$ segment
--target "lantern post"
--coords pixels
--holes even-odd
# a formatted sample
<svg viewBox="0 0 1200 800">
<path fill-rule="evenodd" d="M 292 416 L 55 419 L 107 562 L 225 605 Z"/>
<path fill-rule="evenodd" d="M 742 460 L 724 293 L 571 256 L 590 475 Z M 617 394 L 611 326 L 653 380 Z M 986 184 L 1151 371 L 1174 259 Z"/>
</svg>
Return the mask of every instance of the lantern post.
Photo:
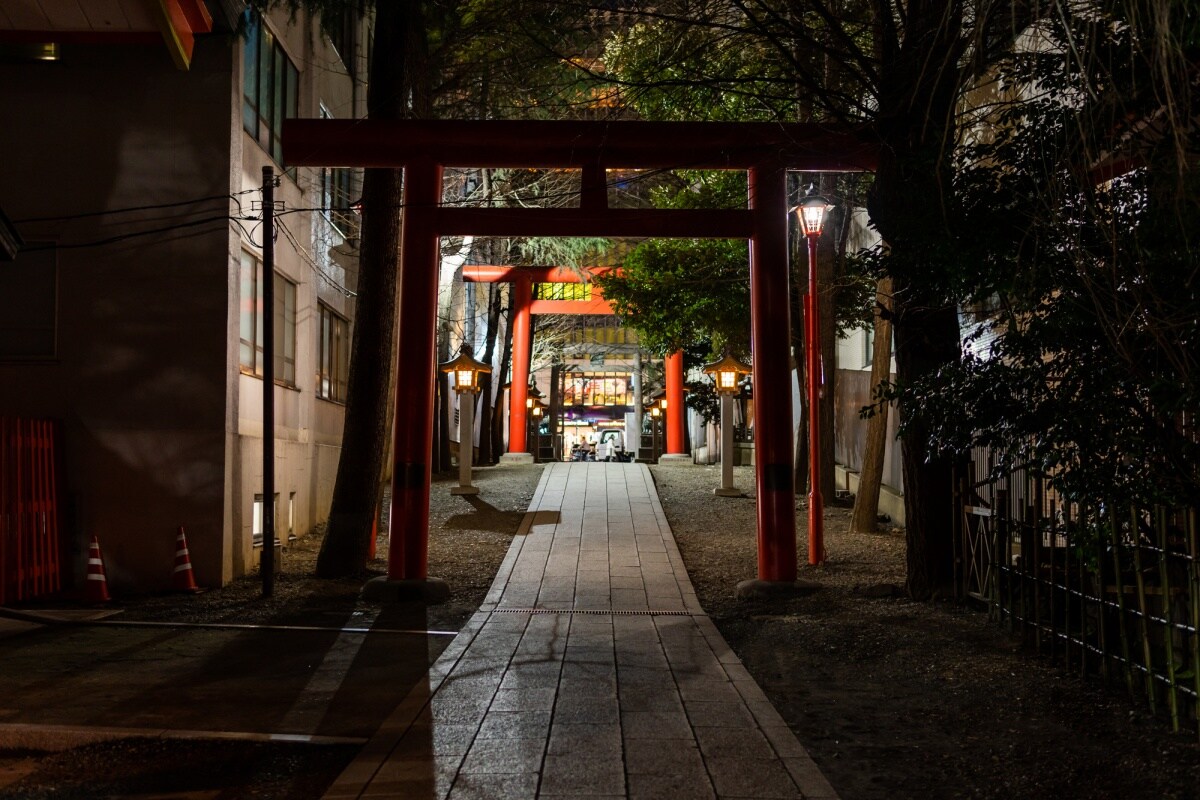
<svg viewBox="0 0 1200 800">
<path fill-rule="evenodd" d="M 726 351 L 723 357 L 718 361 L 705 365 L 704 369 L 713 379 L 720 398 L 720 409 L 722 484 L 713 491 L 716 496 L 739 497 L 744 494 L 733 485 L 733 456 L 734 444 L 733 397 L 738 391 L 742 379 L 751 374 L 751 368 Z"/>
<path fill-rule="evenodd" d="M 475 495 L 479 493 L 479 489 L 471 484 L 472 477 L 474 413 L 475 395 L 480 392 L 479 375 L 493 372 L 490 366 L 473 358 L 473 350 L 469 344 L 464 343 L 461 347 L 459 355 L 454 359 L 440 365 L 441 372 L 450 373 L 452 386 L 459 399 L 459 485 L 450 489 L 451 495 Z"/>
</svg>

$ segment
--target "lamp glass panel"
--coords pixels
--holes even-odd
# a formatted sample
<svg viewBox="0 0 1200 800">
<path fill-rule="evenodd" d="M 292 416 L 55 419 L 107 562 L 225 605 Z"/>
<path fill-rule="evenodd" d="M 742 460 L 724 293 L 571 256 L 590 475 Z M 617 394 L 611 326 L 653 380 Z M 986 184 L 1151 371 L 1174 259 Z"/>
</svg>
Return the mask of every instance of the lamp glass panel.
<svg viewBox="0 0 1200 800">
<path fill-rule="evenodd" d="M 725 389 L 731 389 L 735 387 L 737 382 L 737 372 L 730 370 L 726 371 L 721 371 L 718 373 L 719 379 L 719 387 Z"/>
<path fill-rule="evenodd" d="M 464 390 L 472 388 L 474 382 L 473 377 L 474 374 L 472 370 L 456 370 L 456 389 Z"/>
<path fill-rule="evenodd" d="M 802 206 L 801 211 L 803 226 L 806 234 L 815 235 L 820 235 L 823 225 L 823 219 L 826 209 L 824 205 L 813 204 L 811 205 Z"/>
</svg>

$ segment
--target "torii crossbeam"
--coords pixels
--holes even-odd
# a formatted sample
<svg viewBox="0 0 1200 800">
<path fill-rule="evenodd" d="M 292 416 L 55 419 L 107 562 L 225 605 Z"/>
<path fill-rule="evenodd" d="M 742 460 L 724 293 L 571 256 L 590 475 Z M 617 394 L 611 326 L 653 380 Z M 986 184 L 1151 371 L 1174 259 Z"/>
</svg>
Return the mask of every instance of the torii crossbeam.
<svg viewBox="0 0 1200 800">
<path fill-rule="evenodd" d="M 411 376 L 397 386 L 388 581 L 423 582 L 427 577 L 428 518 L 434 405 L 436 308 L 440 236 L 458 235 L 734 238 L 749 239 L 756 449 L 758 579 L 769 582 L 793 582 L 796 577 L 795 504 L 792 429 L 786 170 L 864 172 L 874 168 L 877 146 L 858 130 L 811 124 L 492 121 L 413 121 L 289 120 L 283 126 L 283 159 L 291 166 L 404 167 L 404 211 L 399 278 L 401 337 L 396 374 Z M 746 169 L 749 192 L 747 209 L 677 210 L 609 209 L 607 169 Z M 582 171 L 582 188 L 577 209 L 475 208 L 441 206 L 444 167 L 574 168 Z"/>
</svg>

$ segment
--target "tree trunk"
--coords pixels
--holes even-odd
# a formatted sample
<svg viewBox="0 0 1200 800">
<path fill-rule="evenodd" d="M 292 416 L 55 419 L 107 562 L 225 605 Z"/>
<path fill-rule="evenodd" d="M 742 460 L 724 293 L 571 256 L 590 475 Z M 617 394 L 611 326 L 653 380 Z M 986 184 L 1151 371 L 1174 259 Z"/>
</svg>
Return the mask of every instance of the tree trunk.
<svg viewBox="0 0 1200 800">
<path fill-rule="evenodd" d="M 889 66 L 881 74 L 877 127 L 881 140 L 880 157 L 868 204 L 871 218 L 890 251 L 888 262 L 894 289 L 894 328 L 898 382 L 908 385 L 961 358 L 956 307 L 945 302 L 937 280 L 944 266 L 937 257 L 945 248 L 943 209 L 951 185 L 949 157 L 955 139 L 954 112 L 958 89 L 962 5 L 955 0 L 924 0 L 912 3 L 904 22 L 904 37 L 885 40 L 881 61 Z M 953 583 L 952 519 L 953 461 L 930 452 L 927 426 L 920 418 L 920 409 L 901 402 L 897 410 L 907 431 L 902 440 L 907 550 L 907 593 L 920 601 L 949 594 Z"/>
<path fill-rule="evenodd" d="M 333 493 L 330 516 L 315 569 L 317 577 L 337 578 L 365 571 L 374 514 L 380 500 L 390 420 L 388 397 L 394 370 L 393 344 L 396 326 L 398 262 L 402 192 L 402 170 L 377 168 L 365 170 L 363 186 L 363 213 L 360 264 L 348 376 L 346 409 L 341 453 Z M 368 116 L 373 119 L 398 119 L 404 116 L 403 97 L 407 96 L 411 80 L 408 53 L 421 21 L 401 4 L 380 3 L 377 8 L 368 97 Z"/>
<path fill-rule="evenodd" d="M 561 405 L 560 377 L 562 368 L 561 363 L 552 363 L 550 375 L 550 384 L 548 394 L 548 426 L 550 434 L 552 452 L 554 460 L 562 460 L 563 456 L 559 444 L 560 439 L 557 433 L 560 429 Z"/>
<path fill-rule="evenodd" d="M 855 497 L 851 526 L 852 531 L 866 533 L 875 532 L 876 526 L 886 445 L 889 404 L 881 402 L 868 421 L 865 448 L 857 493 Z M 892 336 L 891 309 L 892 281 L 885 277 L 877 285 L 877 312 L 874 324 L 874 339 L 872 355 L 871 384 L 873 393 L 882 382 L 890 377 L 891 340 Z"/>
</svg>

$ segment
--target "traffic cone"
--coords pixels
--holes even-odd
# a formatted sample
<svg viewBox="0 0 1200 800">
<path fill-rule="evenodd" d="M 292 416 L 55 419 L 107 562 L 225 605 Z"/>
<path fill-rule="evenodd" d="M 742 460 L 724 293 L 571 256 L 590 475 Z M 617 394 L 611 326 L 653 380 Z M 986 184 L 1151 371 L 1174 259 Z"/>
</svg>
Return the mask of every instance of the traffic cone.
<svg viewBox="0 0 1200 800">
<path fill-rule="evenodd" d="M 86 602 L 93 603 L 105 603 L 111 600 L 107 587 L 106 574 L 97 536 L 93 535 L 89 549 L 88 563 L 84 596 Z"/>
<path fill-rule="evenodd" d="M 175 564 L 172 581 L 173 587 L 176 591 L 194 592 L 198 591 L 193 572 L 183 525 L 179 527 L 176 542 Z"/>
</svg>

